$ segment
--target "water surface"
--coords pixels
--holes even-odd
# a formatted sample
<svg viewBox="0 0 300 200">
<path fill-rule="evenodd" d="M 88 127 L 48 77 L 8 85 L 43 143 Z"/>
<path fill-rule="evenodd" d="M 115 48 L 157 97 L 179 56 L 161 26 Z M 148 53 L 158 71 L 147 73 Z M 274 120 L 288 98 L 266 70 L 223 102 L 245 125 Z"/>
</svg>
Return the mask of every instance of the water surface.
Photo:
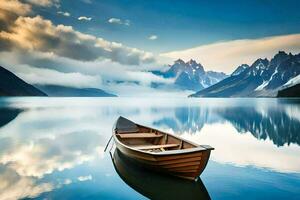
<svg viewBox="0 0 300 200">
<path fill-rule="evenodd" d="M 170 183 L 170 189 L 182 188 L 180 192 L 189 192 L 196 195 L 204 195 L 204 199 L 210 198 L 215 199 L 299 199 L 300 191 L 300 99 L 215 99 L 159 98 L 48 98 L 44 98 L 0 98 L 0 199 L 34 198 L 39 199 L 144 199 L 150 196 L 149 191 L 159 191 L 159 186 L 149 182 L 148 177 L 155 176 L 144 173 L 137 175 L 120 174 L 115 168 L 109 154 L 103 152 L 105 145 L 111 134 L 112 126 L 117 117 L 121 115 L 142 124 L 176 134 L 200 144 L 208 144 L 215 148 L 211 155 L 211 159 L 201 177 L 200 183 L 192 184 L 173 179 L 158 177 L 152 180 L 161 183 Z M 163 193 L 156 192 L 150 195 L 160 195 L 154 197 L 162 197 Z M 146 180 L 140 183 L 140 179 Z"/>
</svg>

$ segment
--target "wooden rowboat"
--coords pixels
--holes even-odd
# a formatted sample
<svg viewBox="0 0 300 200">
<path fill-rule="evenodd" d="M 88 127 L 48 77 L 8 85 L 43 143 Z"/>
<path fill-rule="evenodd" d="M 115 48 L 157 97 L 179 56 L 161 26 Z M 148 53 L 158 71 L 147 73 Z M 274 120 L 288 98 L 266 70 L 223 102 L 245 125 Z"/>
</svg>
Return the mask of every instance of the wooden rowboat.
<svg viewBox="0 0 300 200">
<path fill-rule="evenodd" d="M 208 145 L 198 145 L 168 133 L 163 132 L 155 129 L 137 124 L 123 117 L 119 117 L 114 126 L 113 132 L 113 136 L 117 149 L 125 155 L 143 165 L 149 168 L 175 176 L 187 179 L 194 180 L 202 173 L 206 166 L 209 159 L 210 153 L 213 148 Z"/>
</svg>

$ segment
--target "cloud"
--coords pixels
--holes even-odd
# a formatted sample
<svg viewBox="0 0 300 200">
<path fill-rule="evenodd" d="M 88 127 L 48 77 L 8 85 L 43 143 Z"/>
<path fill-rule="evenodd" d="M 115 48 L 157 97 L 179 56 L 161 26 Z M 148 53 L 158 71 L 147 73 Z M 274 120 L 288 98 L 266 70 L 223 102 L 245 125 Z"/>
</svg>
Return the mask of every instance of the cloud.
<svg viewBox="0 0 300 200">
<path fill-rule="evenodd" d="M 84 21 L 90 21 L 93 19 L 91 17 L 81 16 L 77 18 L 79 19 L 77 20 Z"/>
<path fill-rule="evenodd" d="M 111 18 L 107 21 L 112 24 L 116 24 L 130 26 L 130 20 L 122 20 L 118 18 Z"/>
<path fill-rule="evenodd" d="M 31 6 L 27 4 L 20 2 L 17 0 L 0 0 L 0 30 L 3 31 L 7 30 L 11 24 L 13 24 L 16 19 L 20 16 L 23 16 L 29 14 L 31 11 Z M 1 45 L 1 41 L 0 43 Z"/>
<path fill-rule="evenodd" d="M 27 4 L 21 2 L 17 0 L 0 0 L 0 9 L 7 12 L 5 13 L 1 13 L 0 17 L 7 17 L 4 15 L 8 15 L 7 11 L 8 12 L 10 12 L 14 14 L 20 15 L 24 16 L 22 15 L 28 14 L 31 10 L 31 6 Z"/>
<path fill-rule="evenodd" d="M 45 174 L 51 174 L 55 170 L 61 171 L 65 169 L 69 169 L 75 166 L 94 159 L 98 155 L 97 148 L 101 148 L 99 146 L 100 135 L 94 132 L 88 131 L 79 131 L 81 132 L 65 133 L 49 138 L 45 137 L 37 138 L 29 144 L 21 141 L 16 145 L 14 149 L 3 151 L 0 157 L 0 163 L 15 171 L 18 175 L 22 176 L 42 178 Z"/>
<path fill-rule="evenodd" d="M 92 76 L 90 75 L 86 75 L 78 72 L 64 73 L 49 69 L 36 68 L 27 66 L 17 66 L 20 67 L 26 68 L 26 72 L 20 72 L 20 68 L 16 73 L 17 75 L 27 82 L 33 84 L 50 85 L 54 85 L 67 86 L 79 88 L 94 87 L 99 87 L 100 84 L 101 86 L 101 77 L 96 75 Z"/>
<path fill-rule="evenodd" d="M 161 54 L 162 57 L 166 57 L 172 59 L 172 60 L 180 58 L 185 59 L 183 60 L 195 59 L 203 64 L 207 69 L 227 72 L 231 72 L 239 65 L 244 63 L 251 64 L 258 58 L 270 58 L 274 56 L 279 50 L 283 50 L 289 52 L 295 53 L 299 53 L 300 49 L 300 34 L 290 34 L 292 35 L 287 35 L 268 37 L 256 39 L 247 39 L 228 41 L 214 43 L 184 50 L 169 52 Z"/>
<path fill-rule="evenodd" d="M 57 13 L 64 16 L 69 17 L 72 15 L 68 12 L 58 11 Z"/>
<path fill-rule="evenodd" d="M 0 199 L 4 200 L 19 199 L 28 198 L 32 198 L 36 197 L 42 193 L 51 191 L 55 188 L 53 184 L 49 183 L 36 183 L 38 182 L 35 178 L 31 177 L 24 177 L 19 175 L 14 171 L 2 165 L 0 165 Z"/>
<path fill-rule="evenodd" d="M 26 0 L 26 2 L 27 2 L 34 5 L 45 7 L 49 7 L 55 5 L 53 6 L 59 7 L 59 0 Z"/>
<path fill-rule="evenodd" d="M 90 175 L 86 176 L 79 176 L 78 179 L 80 181 L 85 181 L 92 180 L 92 176 Z"/>
<path fill-rule="evenodd" d="M 16 20 L 10 27 L 8 31 L 0 31 L 0 43 L 1 51 L 7 51 L 20 50 L 29 52 L 33 51 L 53 53 L 58 56 L 65 57 L 77 60 L 88 61 L 107 58 L 112 60 L 112 61 L 130 65 L 138 65 L 144 63 L 150 63 L 155 61 L 153 54 L 134 48 L 127 47 L 119 43 L 111 42 L 105 40 L 101 38 L 98 38 L 92 35 L 86 34 L 76 31 L 70 26 L 59 25 L 57 26 L 53 24 L 50 20 L 44 20 L 41 16 L 31 17 L 27 17 L 20 16 Z"/>
<path fill-rule="evenodd" d="M 152 35 L 147 38 L 150 40 L 155 40 L 159 37 L 156 35 Z"/>
</svg>

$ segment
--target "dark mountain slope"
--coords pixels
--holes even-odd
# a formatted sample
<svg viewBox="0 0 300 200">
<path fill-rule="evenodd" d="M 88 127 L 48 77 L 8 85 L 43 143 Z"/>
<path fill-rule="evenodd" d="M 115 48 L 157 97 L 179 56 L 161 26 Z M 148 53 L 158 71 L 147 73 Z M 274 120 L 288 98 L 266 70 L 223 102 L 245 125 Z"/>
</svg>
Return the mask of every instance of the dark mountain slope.
<svg viewBox="0 0 300 200">
<path fill-rule="evenodd" d="M 295 85 L 291 87 L 281 90 L 278 91 L 278 93 L 277 97 L 300 97 L 300 84 L 296 84 L 298 85 Z"/>
<path fill-rule="evenodd" d="M 0 66 L 0 96 L 47 96 L 47 95 L 33 86 L 27 83 L 15 75 L 11 72 Z"/>
</svg>

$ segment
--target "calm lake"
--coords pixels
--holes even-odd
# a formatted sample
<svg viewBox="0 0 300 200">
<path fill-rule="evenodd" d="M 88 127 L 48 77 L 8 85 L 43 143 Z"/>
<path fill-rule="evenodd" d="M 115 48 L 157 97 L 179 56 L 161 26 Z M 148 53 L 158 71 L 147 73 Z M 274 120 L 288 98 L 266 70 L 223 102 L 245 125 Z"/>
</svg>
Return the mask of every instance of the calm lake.
<svg viewBox="0 0 300 200">
<path fill-rule="evenodd" d="M 145 98 L 0 98 L 0 200 L 22 198 L 55 199 L 163 199 L 174 191 L 178 198 L 185 194 L 191 199 L 195 198 L 212 199 L 299 199 L 300 195 L 300 99 L 229 99 Z M 173 133 L 200 144 L 208 144 L 216 149 L 212 152 L 208 165 L 197 183 L 193 183 L 138 170 L 134 166 L 124 165 L 120 162 L 114 165 L 109 152 L 103 153 L 106 142 L 110 138 L 113 124 L 120 115 L 142 124 Z"/>
</svg>

